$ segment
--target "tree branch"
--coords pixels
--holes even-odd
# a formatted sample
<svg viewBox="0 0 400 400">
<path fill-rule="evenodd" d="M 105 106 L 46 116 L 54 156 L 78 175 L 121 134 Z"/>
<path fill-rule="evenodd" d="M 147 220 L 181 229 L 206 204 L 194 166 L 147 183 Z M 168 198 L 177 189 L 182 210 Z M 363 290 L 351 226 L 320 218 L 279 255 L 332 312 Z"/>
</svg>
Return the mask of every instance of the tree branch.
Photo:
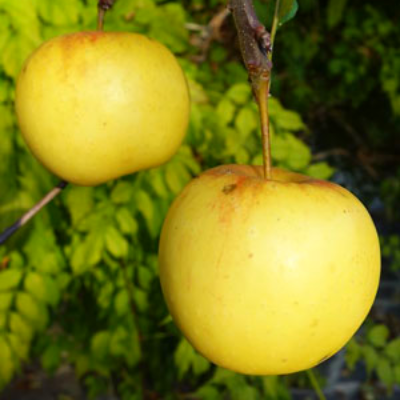
<svg viewBox="0 0 400 400">
<path fill-rule="evenodd" d="M 268 104 L 267 99 L 269 95 L 270 81 L 272 66 L 272 43 L 271 36 L 264 26 L 259 20 L 255 12 L 252 0 L 230 0 L 229 7 L 232 13 L 238 34 L 240 48 L 244 63 L 247 69 L 251 83 L 253 92 L 259 108 L 261 124 L 262 138 L 264 173 L 265 179 L 271 179 L 271 156 L 269 126 Z"/>
<path fill-rule="evenodd" d="M 35 215 L 46 205 L 55 197 L 67 186 L 67 182 L 62 181 L 48 193 L 34 206 L 29 210 L 20 218 L 12 225 L 3 231 L 0 235 L 0 245 L 4 244 L 6 240 L 14 234 L 17 230 L 23 226 Z"/>
</svg>

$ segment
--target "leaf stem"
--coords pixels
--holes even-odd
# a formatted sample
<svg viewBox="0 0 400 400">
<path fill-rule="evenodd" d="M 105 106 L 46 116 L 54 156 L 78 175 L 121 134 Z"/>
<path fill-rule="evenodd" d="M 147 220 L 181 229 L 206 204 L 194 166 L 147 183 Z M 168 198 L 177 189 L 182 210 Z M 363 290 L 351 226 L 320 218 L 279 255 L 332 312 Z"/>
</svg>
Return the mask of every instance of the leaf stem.
<svg viewBox="0 0 400 400">
<path fill-rule="evenodd" d="M 311 384 L 317 395 L 319 400 L 326 400 L 326 398 L 322 391 L 317 379 L 316 378 L 314 373 L 312 369 L 307 369 L 306 372 L 310 381 Z"/>
<path fill-rule="evenodd" d="M 279 14 L 280 4 L 280 0 L 276 0 L 275 7 L 274 15 L 272 24 L 270 44 L 271 48 L 270 52 L 268 54 L 269 60 L 272 61 L 272 58 L 274 43 L 279 22 Z"/>
<path fill-rule="evenodd" d="M 3 231 L 0 235 L 0 245 L 4 244 L 6 240 L 14 234 L 17 230 L 23 226 L 35 215 L 46 205 L 52 200 L 67 186 L 67 182 L 62 181 L 49 192 L 36 204 L 12 225 Z"/>
</svg>

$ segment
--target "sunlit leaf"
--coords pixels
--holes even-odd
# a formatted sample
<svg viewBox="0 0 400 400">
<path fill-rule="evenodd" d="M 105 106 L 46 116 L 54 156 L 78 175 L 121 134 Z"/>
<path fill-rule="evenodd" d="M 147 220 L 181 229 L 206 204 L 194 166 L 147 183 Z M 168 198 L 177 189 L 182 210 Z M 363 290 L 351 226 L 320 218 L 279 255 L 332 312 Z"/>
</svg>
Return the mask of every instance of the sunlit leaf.
<svg viewBox="0 0 400 400">
<path fill-rule="evenodd" d="M 93 336 L 91 342 L 91 351 L 95 358 L 99 359 L 103 359 L 108 355 L 111 337 L 111 335 L 109 331 L 100 331 Z"/>
<path fill-rule="evenodd" d="M 4 291 L 7 290 L 12 289 L 19 285 L 20 282 L 23 275 L 23 272 L 19 270 L 13 269 L 7 269 L 9 270 L 1 271 L 0 274 L 0 291 Z"/>
<path fill-rule="evenodd" d="M 128 249 L 128 243 L 121 233 L 113 226 L 109 226 L 106 231 L 105 237 L 106 247 L 109 252 L 114 256 L 118 258 L 126 256 Z"/>
</svg>

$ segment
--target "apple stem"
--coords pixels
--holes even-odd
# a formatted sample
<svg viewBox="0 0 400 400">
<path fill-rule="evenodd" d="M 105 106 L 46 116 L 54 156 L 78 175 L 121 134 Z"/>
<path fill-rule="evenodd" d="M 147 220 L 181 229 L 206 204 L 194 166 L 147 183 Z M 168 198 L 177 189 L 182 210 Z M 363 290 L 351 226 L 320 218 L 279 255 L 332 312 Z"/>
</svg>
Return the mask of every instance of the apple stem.
<svg viewBox="0 0 400 400">
<path fill-rule="evenodd" d="M 46 205 L 52 200 L 67 186 L 67 182 L 62 181 L 49 192 L 36 204 L 12 225 L 5 229 L 0 235 L 0 245 L 4 244 L 6 240 L 12 236 L 17 230 L 23 226 L 35 215 Z"/>
<path fill-rule="evenodd" d="M 104 20 L 105 14 L 107 10 L 111 9 L 111 8 L 116 0 L 99 0 L 98 3 L 98 11 L 97 30 L 99 31 L 103 31 L 104 25 Z"/>
<path fill-rule="evenodd" d="M 268 79 L 261 80 L 258 86 L 256 94 L 257 101 L 259 109 L 261 124 L 262 141 L 263 157 L 263 165 L 264 177 L 267 181 L 271 179 L 271 152 L 270 133 L 269 124 L 268 101 L 269 90 L 270 84 L 270 80 L 268 76 Z"/>
</svg>

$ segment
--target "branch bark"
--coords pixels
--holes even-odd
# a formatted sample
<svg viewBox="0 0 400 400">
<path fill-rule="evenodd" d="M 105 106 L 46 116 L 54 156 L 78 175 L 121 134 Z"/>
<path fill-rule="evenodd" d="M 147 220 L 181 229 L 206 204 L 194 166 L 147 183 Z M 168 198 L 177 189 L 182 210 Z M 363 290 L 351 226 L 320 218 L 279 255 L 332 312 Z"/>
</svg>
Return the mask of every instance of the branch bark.
<svg viewBox="0 0 400 400">
<path fill-rule="evenodd" d="M 272 64 L 271 60 L 272 56 L 272 43 L 270 34 L 259 20 L 255 12 L 252 0 L 230 0 L 228 7 L 232 12 L 238 35 L 240 48 L 244 63 L 248 72 L 253 92 L 259 108 L 261 124 L 262 138 L 264 173 L 265 179 L 271 179 L 271 152 L 269 126 L 268 101 Z"/>
</svg>

